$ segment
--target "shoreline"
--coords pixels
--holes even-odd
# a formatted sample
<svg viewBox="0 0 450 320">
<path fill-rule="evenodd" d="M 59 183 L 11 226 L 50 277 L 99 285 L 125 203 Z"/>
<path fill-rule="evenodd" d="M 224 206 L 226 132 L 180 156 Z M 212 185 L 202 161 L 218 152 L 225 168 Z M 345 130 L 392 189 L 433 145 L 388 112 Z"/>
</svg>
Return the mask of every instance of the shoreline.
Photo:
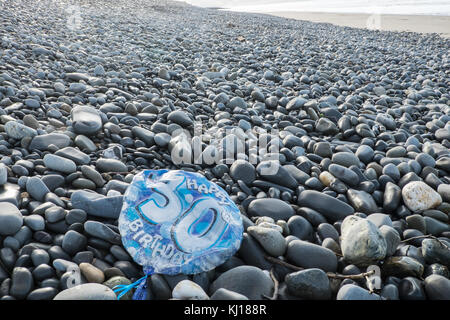
<svg viewBox="0 0 450 320">
<path fill-rule="evenodd" d="M 378 29 L 384 31 L 409 32 L 413 32 L 425 34 L 436 33 L 445 38 L 450 38 L 450 16 L 413 15 L 381 14 L 379 19 L 373 17 L 369 25 L 373 25 Z M 334 25 L 358 28 L 367 29 L 368 21 L 370 14 L 346 13 L 307 12 L 269 12 L 265 13 L 260 13 L 274 16 L 299 20 L 304 20 L 319 23 L 330 23 Z"/>
</svg>

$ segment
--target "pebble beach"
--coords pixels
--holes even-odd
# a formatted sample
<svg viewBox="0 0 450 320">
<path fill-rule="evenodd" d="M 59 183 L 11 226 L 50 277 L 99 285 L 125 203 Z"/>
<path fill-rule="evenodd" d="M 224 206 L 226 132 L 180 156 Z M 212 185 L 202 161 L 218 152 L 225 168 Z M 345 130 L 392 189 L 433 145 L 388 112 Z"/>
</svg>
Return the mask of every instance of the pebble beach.
<svg viewBox="0 0 450 320">
<path fill-rule="evenodd" d="M 450 39 L 436 34 L 369 30 L 272 16 L 200 8 L 177 2 L 148 0 L 0 1 L 0 300 L 117 300 L 114 286 L 131 284 L 143 276 L 142 267 L 135 262 L 123 246 L 118 225 L 124 194 L 136 174 L 149 168 L 198 172 L 224 189 L 239 208 L 245 228 L 239 251 L 223 264 L 205 273 L 171 275 L 155 274 L 147 278 L 147 300 L 450 300 Z M 132 299 L 132 290 L 120 299 Z"/>
</svg>

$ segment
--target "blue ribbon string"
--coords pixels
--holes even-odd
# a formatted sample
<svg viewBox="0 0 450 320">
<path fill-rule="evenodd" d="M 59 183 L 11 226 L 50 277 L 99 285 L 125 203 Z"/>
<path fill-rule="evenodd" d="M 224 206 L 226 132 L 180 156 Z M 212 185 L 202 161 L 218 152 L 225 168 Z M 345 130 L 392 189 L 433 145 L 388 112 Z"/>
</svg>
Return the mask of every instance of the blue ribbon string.
<svg viewBox="0 0 450 320">
<path fill-rule="evenodd" d="M 150 274 L 146 274 L 145 276 L 132 283 L 128 285 L 118 285 L 113 288 L 113 290 L 115 293 L 119 293 L 119 294 L 117 298 L 119 301 L 121 297 L 129 292 L 129 291 L 138 286 L 144 281 L 146 280 L 149 275 Z"/>
</svg>

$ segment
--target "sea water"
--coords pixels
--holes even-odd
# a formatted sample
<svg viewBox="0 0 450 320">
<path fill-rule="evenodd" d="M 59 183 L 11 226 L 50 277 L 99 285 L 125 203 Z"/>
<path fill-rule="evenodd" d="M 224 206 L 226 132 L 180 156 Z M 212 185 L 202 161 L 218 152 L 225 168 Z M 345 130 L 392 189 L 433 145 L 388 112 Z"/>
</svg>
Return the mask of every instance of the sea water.
<svg viewBox="0 0 450 320">
<path fill-rule="evenodd" d="M 188 3 L 204 7 L 218 7 L 233 11 L 261 13 L 276 12 L 317 12 L 340 13 L 390 14 L 413 15 L 439 15 L 450 16 L 450 0 L 296 0 L 281 0 L 277 1 L 273 0 L 187 0 Z"/>
</svg>

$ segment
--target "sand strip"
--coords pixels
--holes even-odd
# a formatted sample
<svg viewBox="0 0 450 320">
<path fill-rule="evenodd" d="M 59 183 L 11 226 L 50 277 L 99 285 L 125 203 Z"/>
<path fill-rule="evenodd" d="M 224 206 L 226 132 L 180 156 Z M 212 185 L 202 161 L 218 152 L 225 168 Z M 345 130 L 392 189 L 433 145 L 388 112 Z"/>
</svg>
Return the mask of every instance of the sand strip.
<svg viewBox="0 0 450 320">
<path fill-rule="evenodd" d="M 372 28 L 389 31 L 409 31 L 421 33 L 437 33 L 446 38 L 450 38 L 450 16 L 437 16 L 415 15 L 388 15 L 372 16 L 368 14 L 323 13 L 319 12 L 272 12 L 268 14 L 282 17 L 315 22 L 321 22 L 330 23 L 341 26 L 346 26 L 360 28 Z"/>
</svg>

